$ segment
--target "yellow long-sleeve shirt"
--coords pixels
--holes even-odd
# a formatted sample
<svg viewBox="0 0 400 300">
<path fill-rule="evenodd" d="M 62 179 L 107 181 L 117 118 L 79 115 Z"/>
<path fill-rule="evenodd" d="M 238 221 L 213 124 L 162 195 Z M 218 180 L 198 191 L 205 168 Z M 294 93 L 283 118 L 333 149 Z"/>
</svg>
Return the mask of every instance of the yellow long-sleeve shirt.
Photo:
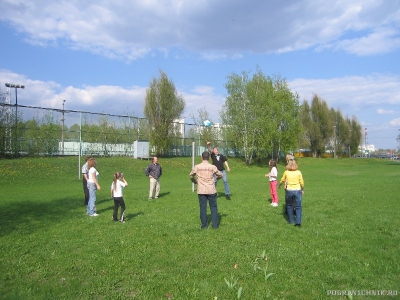
<svg viewBox="0 0 400 300">
<path fill-rule="evenodd" d="M 289 190 L 303 190 L 304 188 L 304 181 L 302 175 L 302 173 L 298 170 L 292 171 L 286 170 L 283 174 L 283 175 L 280 181 L 281 184 L 286 182 L 286 189 Z"/>
</svg>

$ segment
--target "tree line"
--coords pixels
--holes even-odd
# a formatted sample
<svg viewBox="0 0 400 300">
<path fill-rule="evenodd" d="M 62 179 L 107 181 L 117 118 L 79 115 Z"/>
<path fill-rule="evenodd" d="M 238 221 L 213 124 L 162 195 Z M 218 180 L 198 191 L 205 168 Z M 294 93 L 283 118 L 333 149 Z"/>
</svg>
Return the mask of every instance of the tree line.
<svg viewBox="0 0 400 300">
<path fill-rule="evenodd" d="M 174 84 L 164 72 L 160 71 L 159 77 L 152 78 L 146 92 L 144 111 L 145 119 L 136 118 L 134 123 L 130 119 L 122 118 L 119 122 L 111 121 L 107 116 L 103 116 L 94 124 L 84 120 L 82 125 L 75 124 L 63 130 L 58 119 L 54 120 L 53 114 L 47 114 L 40 119 L 36 118 L 24 122 L 21 113 L 15 119 L 10 117 L 6 106 L 0 106 L 0 150 L 2 154 L 12 150 L 21 151 L 28 154 L 57 153 L 61 131 L 65 140 L 78 140 L 82 138 L 85 142 L 105 143 L 122 143 L 131 144 L 135 140 L 148 140 L 155 155 L 164 156 L 183 139 L 198 140 L 201 144 L 211 140 L 217 146 L 223 142 L 229 141 L 230 147 L 240 151 L 249 165 L 256 158 L 269 157 L 278 158 L 281 153 L 295 152 L 300 148 L 309 150 L 314 157 L 321 157 L 327 152 L 332 152 L 338 156 L 356 154 L 362 138 L 361 126 L 355 117 L 343 116 L 340 110 L 329 108 L 328 104 L 315 93 L 310 103 L 305 99 L 300 105 L 298 94 L 289 89 L 286 79 L 279 76 L 266 76 L 258 67 L 254 74 L 244 71 L 239 74 L 233 73 L 228 75 L 225 85 L 227 96 L 220 112 L 222 123 L 219 127 L 204 127 L 202 121 L 210 119 L 207 108 L 200 109 L 197 116 L 191 116 L 195 123 L 193 127 L 182 135 L 179 127 L 174 121 L 180 118 L 185 108 L 185 100 L 177 91 Z M 5 103 L 5 94 L 0 92 L 0 103 Z"/>
<path fill-rule="evenodd" d="M 321 157 L 325 152 L 333 150 L 335 155 L 340 156 L 347 152 L 347 156 L 357 152 L 361 139 L 361 127 L 355 116 L 350 117 L 343 117 L 341 111 L 329 108 L 326 102 L 315 94 L 310 105 L 306 100 L 299 105 L 299 95 L 289 89 L 286 79 L 279 76 L 272 77 L 264 75 L 262 70 L 258 69 L 252 76 L 250 72 L 234 73 L 228 76 L 225 86 L 228 95 L 220 113 L 221 120 L 224 125 L 218 129 L 206 128 L 202 129 L 203 141 L 214 139 L 221 140 L 221 134 L 229 137 L 235 148 L 241 149 L 247 164 L 251 164 L 254 157 L 278 157 L 281 152 L 294 152 L 299 148 L 309 149 L 315 157 Z M 150 142 L 158 154 L 162 154 L 170 146 L 170 139 L 176 137 L 176 129 L 172 124 L 173 119 L 180 117 L 185 107 L 184 99 L 178 94 L 172 81 L 170 81 L 165 73 L 161 72 L 159 78 L 153 78 L 147 91 L 144 111 L 150 127 Z M 202 120 L 208 119 L 209 114 L 206 107 L 199 111 L 199 118 L 193 117 L 200 129 Z"/>
</svg>

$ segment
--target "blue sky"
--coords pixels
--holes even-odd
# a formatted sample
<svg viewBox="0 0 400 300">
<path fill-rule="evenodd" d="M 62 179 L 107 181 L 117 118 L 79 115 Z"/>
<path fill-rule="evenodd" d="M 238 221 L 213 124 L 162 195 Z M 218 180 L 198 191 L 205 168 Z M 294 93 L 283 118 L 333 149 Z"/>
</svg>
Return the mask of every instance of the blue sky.
<svg viewBox="0 0 400 300">
<path fill-rule="evenodd" d="M 219 122 L 219 113 L 227 95 L 224 86 L 228 75 L 245 71 L 255 72 L 258 65 L 266 76 L 279 75 L 287 79 L 290 89 L 300 95 L 300 101 L 312 99 L 313 94 L 317 94 L 333 108 L 341 110 L 344 116 L 356 116 L 363 128 L 368 128 L 368 142 L 378 148 L 393 149 L 398 146 L 396 139 L 400 132 L 400 0 L 383 1 L 363 0 L 331 0 L 328 5 L 326 0 L 203 0 L 199 1 L 181 0 L 146 0 L 90 1 L 66 1 L 2 0 L 0 4 L 0 30 L 1 44 L 0 67 L 0 90 L 5 91 L 5 82 L 25 84 L 25 89 L 18 90 L 18 104 L 60 108 L 64 99 L 66 109 L 119 114 L 131 113 L 142 118 L 146 90 L 153 77 L 158 77 L 160 69 L 166 73 L 186 102 L 184 117 L 197 116 L 199 109 L 206 108 L 213 122 Z"/>
</svg>

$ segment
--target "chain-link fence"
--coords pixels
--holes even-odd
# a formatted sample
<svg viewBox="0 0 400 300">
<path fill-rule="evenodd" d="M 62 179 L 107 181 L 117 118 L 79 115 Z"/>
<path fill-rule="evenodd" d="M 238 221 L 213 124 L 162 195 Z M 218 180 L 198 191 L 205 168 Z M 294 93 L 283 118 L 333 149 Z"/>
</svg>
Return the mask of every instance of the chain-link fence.
<svg viewBox="0 0 400 300">
<path fill-rule="evenodd" d="M 50 156 L 74 155 L 119 156 L 134 156 L 134 141 L 149 141 L 149 125 L 147 119 L 133 116 L 70 110 L 57 109 L 0 103 L 0 156 L 7 156 L 41 155 Z M 193 142 L 195 155 L 200 155 L 205 149 L 206 141 L 210 140 L 219 148 L 221 153 L 231 156 L 238 156 L 242 153 L 235 148 L 234 143 L 229 141 L 228 135 L 223 126 L 217 124 L 207 128 L 201 124 L 189 124 L 183 119 L 174 121 L 175 133 L 173 137 L 170 149 L 163 154 L 167 156 L 192 156 Z M 154 154 L 150 147 L 148 155 Z"/>
</svg>

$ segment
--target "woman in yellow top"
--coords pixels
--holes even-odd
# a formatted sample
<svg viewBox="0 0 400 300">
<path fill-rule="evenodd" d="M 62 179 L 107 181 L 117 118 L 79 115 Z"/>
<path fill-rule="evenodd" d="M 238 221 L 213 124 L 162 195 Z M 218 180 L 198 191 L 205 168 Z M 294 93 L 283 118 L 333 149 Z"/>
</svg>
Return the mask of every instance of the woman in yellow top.
<svg viewBox="0 0 400 300">
<path fill-rule="evenodd" d="M 304 193 L 304 181 L 302 175 L 302 173 L 298 170 L 298 166 L 295 160 L 289 160 L 284 173 L 280 181 L 279 188 L 282 184 L 286 183 L 286 193 L 285 197 L 287 210 L 290 224 L 294 223 L 293 210 L 292 205 L 295 200 L 296 212 L 296 219 L 295 226 L 301 227 L 302 207 L 302 196 Z"/>
</svg>

